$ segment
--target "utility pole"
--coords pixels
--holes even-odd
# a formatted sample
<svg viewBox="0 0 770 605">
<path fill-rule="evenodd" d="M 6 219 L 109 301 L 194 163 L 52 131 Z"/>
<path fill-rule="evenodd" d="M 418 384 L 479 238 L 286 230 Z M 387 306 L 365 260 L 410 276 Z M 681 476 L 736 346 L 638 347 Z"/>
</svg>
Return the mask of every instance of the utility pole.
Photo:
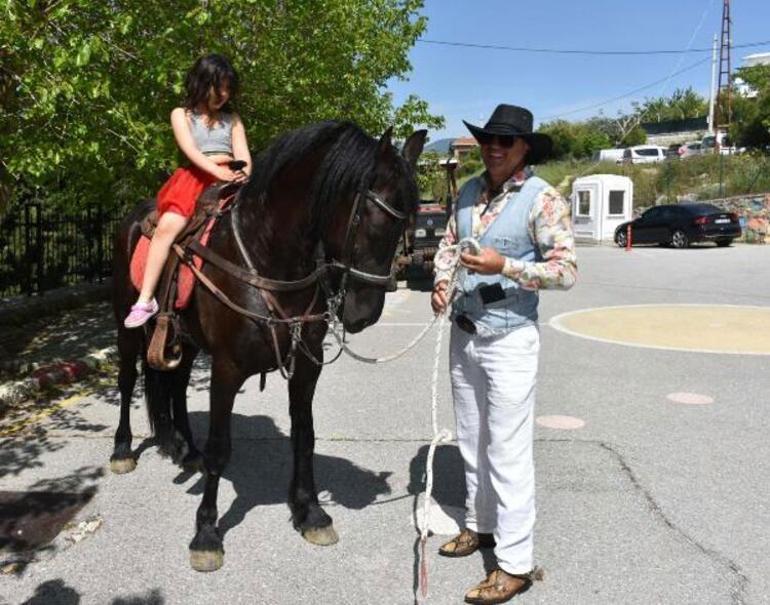
<svg viewBox="0 0 770 605">
<path fill-rule="evenodd" d="M 715 34 L 713 39 L 712 52 L 712 62 L 711 79 L 709 103 L 709 115 L 708 120 L 709 134 L 713 135 L 716 133 L 715 114 L 716 81 L 717 77 L 717 35 Z"/>
<path fill-rule="evenodd" d="M 717 129 L 727 131 L 732 121 L 732 90 L 731 67 L 731 31 L 730 0 L 723 0 L 723 9 L 719 67 L 719 73 L 716 106 L 716 123 Z"/>
</svg>

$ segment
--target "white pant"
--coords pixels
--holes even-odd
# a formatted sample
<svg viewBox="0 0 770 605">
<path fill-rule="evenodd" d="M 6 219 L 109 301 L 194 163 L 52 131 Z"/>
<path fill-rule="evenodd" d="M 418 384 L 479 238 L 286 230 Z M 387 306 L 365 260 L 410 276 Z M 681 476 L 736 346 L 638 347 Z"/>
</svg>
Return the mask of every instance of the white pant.
<svg viewBox="0 0 770 605">
<path fill-rule="evenodd" d="M 526 326 L 502 336 L 485 338 L 468 334 L 453 324 L 451 333 L 450 369 L 459 447 L 464 461 L 467 494 L 466 503 L 466 527 L 481 533 L 493 533 L 497 544 L 495 551 L 499 566 L 508 573 L 522 574 L 533 569 L 533 532 L 535 521 L 535 494 L 533 448 L 533 418 L 540 338 L 537 326 Z"/>
</svg>

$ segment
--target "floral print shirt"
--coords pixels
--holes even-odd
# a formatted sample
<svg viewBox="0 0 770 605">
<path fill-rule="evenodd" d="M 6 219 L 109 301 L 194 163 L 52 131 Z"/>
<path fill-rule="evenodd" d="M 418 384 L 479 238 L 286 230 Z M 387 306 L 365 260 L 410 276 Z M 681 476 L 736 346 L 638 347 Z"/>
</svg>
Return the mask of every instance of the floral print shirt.
<svg viewBox="0 0 770 605">
<path fill-rule="evenodd" d="M 575 283 L 577 272 L 575 246 L 569 205 L 553 187 L 548 187 L 541 192 L 533 205 L 529 218 L 529 235 L 538 246 L 543 262 L 527 262 L 506 256 L 502 275 L 519 283 L 522 288 L 529 290 L 548 288 L 568 289 Z M 532 173 L 528 168 L 514 174 L 490 201 L 488 187 L 483 190 L 473 209 L 472 220 L 472 236 L 478 240 L 504 208 L 514 194 L 520 190 L 525 181 Z M 445 235 L 439 245 L 439 250 L 457 243 L 456 213 L 452 214 L 448 222 Z M 436 269 L 435 282 L 449 279 L 449 272 Z"/>
</svg>

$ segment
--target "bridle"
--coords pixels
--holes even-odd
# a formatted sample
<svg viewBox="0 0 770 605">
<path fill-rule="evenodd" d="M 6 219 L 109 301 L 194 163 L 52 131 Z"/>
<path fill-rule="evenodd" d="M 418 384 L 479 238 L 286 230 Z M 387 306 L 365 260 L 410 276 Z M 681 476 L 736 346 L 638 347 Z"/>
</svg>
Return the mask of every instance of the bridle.
<svg viewBox="0 0 770 605">
<path fill-rule="evenodd" d="M 377 193 L 367 187 L 366 191 L 359 191 L 355 198 L 347 224 L 346 232 L 341 256 L 343 260 L 332 259 L 329 263 L 332 267 L 342 270 L 343 274 L 340 290 L 344 290 L 348 277 L 375 286 L 385 287 L 392 277 L 390 272 L 386 275 L 380 275 L 367 272 L 355 267 L 355 240 L 361 221 L 361 215 L 367 202 L 372 202 L 391 217 L 401 222 L 405 221 L 408 217 L 407 213 L 398 210 L 389 204 Z"/>
</svg>

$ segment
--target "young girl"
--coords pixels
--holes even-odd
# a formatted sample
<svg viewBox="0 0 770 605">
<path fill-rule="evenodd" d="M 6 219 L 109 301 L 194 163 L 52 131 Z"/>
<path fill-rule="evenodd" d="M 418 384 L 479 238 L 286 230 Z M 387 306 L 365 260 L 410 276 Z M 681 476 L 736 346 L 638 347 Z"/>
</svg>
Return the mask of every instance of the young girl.
<svg viewBox="0 0 770 605">
<path fill-rule="evenodd" d="M 196 200 L 206 187 L 217 181 L 240 182 L 246 179 L 251 170 L 251 160 L 243 124 L 238 115 L 231 110 L 230 102 L 237 93 L 238 83 L 237 74 L 226 58 L 215 53 L 199 58 L 187 75 L 185 83 L 186 95 L 184 106 L 175 108 L 171 113 L 171 122 L 176 142 L 191 164 L 177 169 L 160 190 L 157 197 L 158 223 L 150 244 L 140 295 L 124 322 L 126 328 L 143 326 L 158 310 L 158 305 L 153 295 L 173 242 L 186 225 L 194 211 Z M 228 161 L 241 160 L 246 162 L 245 167 L 235 172 L 228 168 Z"/>
</svg>

